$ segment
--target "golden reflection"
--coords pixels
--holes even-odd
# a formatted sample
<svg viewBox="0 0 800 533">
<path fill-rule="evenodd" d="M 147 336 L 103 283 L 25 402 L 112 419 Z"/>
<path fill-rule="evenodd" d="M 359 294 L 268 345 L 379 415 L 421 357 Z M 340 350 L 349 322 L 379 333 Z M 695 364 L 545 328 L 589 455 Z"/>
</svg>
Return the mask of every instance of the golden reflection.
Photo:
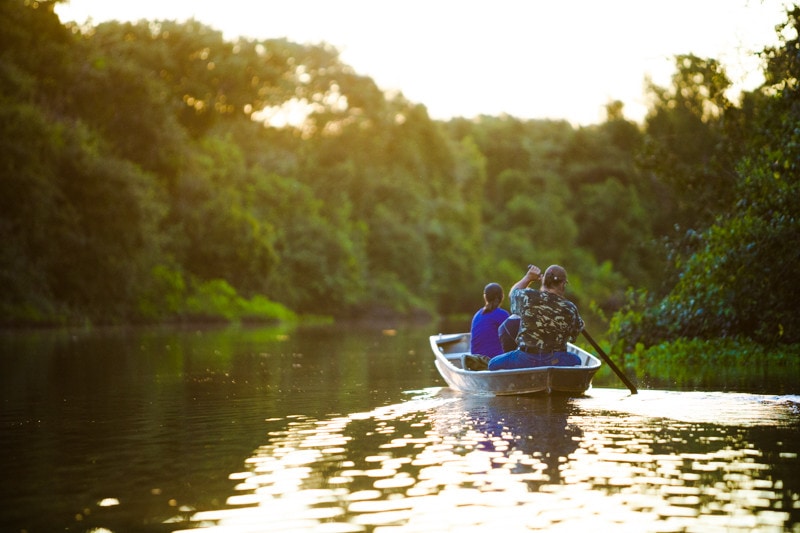
<svg viewBox="0 0 800 533">
<path fill-rule="evenodd" d="M 195 512 L 190 525 L 221 531 L 335 531 L 414 532 L 487 530 L 528 531 L 592 529 L 622 531 L 736 530 L 765 531 L 780 529 L 800 506 L 798 493 L 788 493 L 782 480 L 771 480 L 764 451 L 748 443 L 748 434 L 741 428 L 731 431 L 726 413 L 737 411 L 762 420 L 785 420 L 768 406 L 759 408 L 751 399 L 743 405 L 706 406 L 707 397 L 667 397 L 680 405 L 665 406 L 647 395 L 638 403 L 613 391 L 575 399 L 551 397 L 468 397 L 432 388 L 407 402 L 320 421 L 300 416 L 268 422 L 284 429 L 269 431 L 269 440 L 245 461 L 245 471 L 231 474 L 237 492 L 229 497 L 226 509 Z M 796 452 L 783 452 L 780 460 L 797 462 Z M 722 419 L 720 423 L 702 420 L 702 416 Z M 681 411 L 689 406 L 706 414 Z"/>
</svg>

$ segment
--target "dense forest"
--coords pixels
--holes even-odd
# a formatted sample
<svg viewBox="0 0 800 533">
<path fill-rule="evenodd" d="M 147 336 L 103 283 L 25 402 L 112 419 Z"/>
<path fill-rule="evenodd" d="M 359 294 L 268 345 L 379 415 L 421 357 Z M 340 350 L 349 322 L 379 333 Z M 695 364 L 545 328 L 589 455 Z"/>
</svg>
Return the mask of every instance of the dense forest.
<svg viewBox="0 0 800 533">
<path fill-rule="evenodd" d="M 609 326 L 609 336 L 621 351 L 677 339 L 745 338 L 762 345 L 800 343 L 800 223 L 800 40 L 800 8 L 790 9 L 777 29 L 781 45 L 763 50 L 765 84 L 732 100 L 728 93 L 731 83 L 717 59 L 678 55 L 670 87 L 648 86 L 650 108 L 642 125 L 625 119 L 623 104 L 610 101 L 604 123 L 577 128 L 564 121 L 521 120 L 507 115 L 432 121 L 424 105 L 381 90 L 373 80 L 342 63 L 335 48 L 277 40 L 223 39 L 221 32 L 195 21 L 108 22 L 86 28 L 60 22 L 50 1 L 5 0 L 0 3 L 0 241 L 0 322 L 6 325 L 136 323 L 202 320 L 290 319 L 299 315 L 343 317 L 468 315 L 481 305 L 481 288 L 491 280 L 508 287 L 520 278 L 529 262 L 563 264 L 570 273 L 570 296 L 590 319 Z M 305 118 L 283 126 L 275 118 L 298 108 Z"/>
</svg>

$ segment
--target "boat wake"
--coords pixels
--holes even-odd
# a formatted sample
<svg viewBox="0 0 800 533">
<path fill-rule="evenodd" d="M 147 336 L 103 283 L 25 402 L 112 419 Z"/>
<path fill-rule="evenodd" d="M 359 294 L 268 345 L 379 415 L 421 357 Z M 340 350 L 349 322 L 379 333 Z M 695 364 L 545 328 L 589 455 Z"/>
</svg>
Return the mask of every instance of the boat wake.
<svg viewBox="0 0 800 533">
<path fill-rule="evenodd" d="M 664 418 L 686 422 L 692 422 L 738 426 L 785 425 L 797 423 L 800 412 L 800 395 L 763 395 L 743 393 L 716 392 L 644 390 L 635 395 L 630 395 L 627 390 L 594 388 L 583 397 L 575 399 L 575 406 L 589 414 L 600 412 L 609 412 L 653 418 Z"/>
</svg>

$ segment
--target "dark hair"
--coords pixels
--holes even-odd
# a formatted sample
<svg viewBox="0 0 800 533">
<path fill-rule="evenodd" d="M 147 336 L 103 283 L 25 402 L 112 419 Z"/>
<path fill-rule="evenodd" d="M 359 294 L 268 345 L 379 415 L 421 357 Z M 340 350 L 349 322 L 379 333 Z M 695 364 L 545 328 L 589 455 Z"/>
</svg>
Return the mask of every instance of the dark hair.
<svg viewBox="0 0 800 533">
<path fill-rule="evenodd" d="M 550 265 L 547 269 L 544 275 L 543 282 L 544 287 L 551 288 L 562 282 L 566 281 L 567 277 L 566 270 L 562 267 L 558 265 Z"/>
<path fill-rule="evenodd" d="M 492 311 L 498 307 L 502 301 L 504 296 L 502 287 L 496 283 L 489 283 L 484 289 L 484 293 L 486 304 L 483 309 L 484 314 Z"/>
</svg>

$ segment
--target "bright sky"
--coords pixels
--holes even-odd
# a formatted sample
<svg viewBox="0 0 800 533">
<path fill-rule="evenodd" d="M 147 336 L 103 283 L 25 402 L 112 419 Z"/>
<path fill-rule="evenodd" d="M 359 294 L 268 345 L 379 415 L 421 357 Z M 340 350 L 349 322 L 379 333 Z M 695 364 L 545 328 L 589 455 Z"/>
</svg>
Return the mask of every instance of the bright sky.
<svg viewBox="0 0 800 533">
<path fill-rule="evenodd" d="M 673 55 L 688 53 L 721 60 L 736 87 L 731 97 L 736 98 L 741 89 L 752 89 L 761 81 L 759 64 L 754 52 L 777 42 L 774 26 L 785 20 L 784 0 L 510 0 L 135 0 L 69 0 L 56 8 L 61 20 L 98 23 L 108 20 L 196 19 L 222 32 L 227 40 L 242 36 L 260 39 L 285 37 L 297 43 L 328 43 L 339 49 L 341 59 L 360 74 L 370 76 L 383 90 L 400 90 L 408 100 L 425 105 L 433 118 L 472 117 L 482 114 L 498 116 L 504 113 L 520 118 L 566 119 L 578 126 L 604 121 L 606 104 L 616 99 L 625 102 L 625 117 L 640 122 L 645 112 L 644 78 L 648 75 L 665 87 L 674 71 Z"/>
</svg>

